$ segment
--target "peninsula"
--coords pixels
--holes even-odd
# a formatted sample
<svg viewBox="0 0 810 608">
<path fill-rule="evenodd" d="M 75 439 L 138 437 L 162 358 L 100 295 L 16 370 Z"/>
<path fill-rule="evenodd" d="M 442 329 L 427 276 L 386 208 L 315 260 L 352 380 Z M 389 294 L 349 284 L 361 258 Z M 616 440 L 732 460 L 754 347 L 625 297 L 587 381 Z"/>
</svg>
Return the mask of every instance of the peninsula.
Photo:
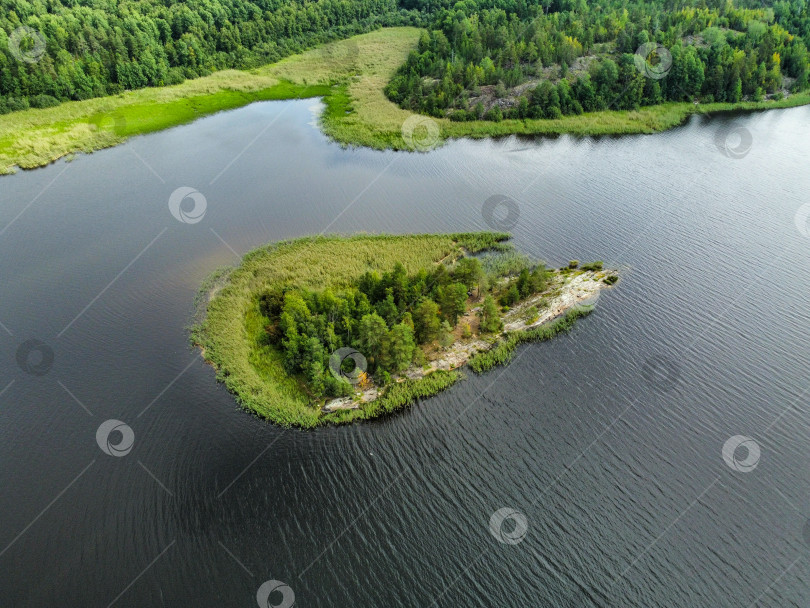
<svg viewBox="0 0 810 608">
<path fill-rule="evenodd" d="M 787 108 L 810 103 L 810 93 L 804 88 L 807 78 L 783 77 L 790 90 L 776 83 L 778 67 L 769 71 L 755 62 L 744 69 L 770 75 L 775 93 L 761 92 L 754 77 L 749 80 L 756 89 L 751 95 L 699 95 L 689 88 L 689 94 L 661 96 L 657 79 L 645 78 L 631 66 L 633 55 L 619 53 L 609 45 L 600 45 L 598 54 L 578 58 L 566 73 L 579 97 L 565 96 L 564 62 L 537 69 L 538 61 L 525 66 L 509 88 L 486 83 L 493 79 L 500 84 L 500 71 L 486 72 L 479 85 L 477 77 L 454 84 L 434 78 L 435 61 L 427 62 L 417 58 L 431 55 L 436 38 L 425 40 L 425 31 L 414 27 L 390 27 L 319 46 L 249 70 L 225 69 L 186 80 L 122 91 L 116 94 L 17 110 L 3 114 L 0 94 L 0 174 L 44 166 L 63 157 L 118 145 L 133 136 L 154 132 L 259 101 L 321 97 L 325 106 L 320 118 L 320 127 L 329 137 L 343 145 L 425 152 L 453 138 L 481 138 L 511 135 L 546 135 L 569 134 L 577 136 L 652 133 L 678 126 L 693 114 Z M 457 101 L 443 109 L 444 84 L 458 88 Z M 707 36 L 729 53 L 731 48 L 713 29 Z M 792 59 L 791 69 L 804 69 L 807 61 L 802 53 L 799 59 Z M 705 37 L 693 37 L 692 43 L 706 53 Z M 414 61 L 427 72 L 422 74 L 410 69 Z M 632 76 L 632 88 L 616 75 Z M 595 72 L 598 59 L 604 60 L 605 70 Z M 594 69 L 593 92 L 589 84 L 589 69 Z M 638 94 L 631 99 L 625 94 L 629 87 Z M 681 69 L 676 61 L 673 72 Z"/>
<path fill-rule="evenodd" d="M 478 374 L 509 361 L 520 342 L 546 340 L 571 328 L 577 319 L 590 313 L 601 290 L 615 284 L 619 276 L 599 262 L 581 265 L 577 260 L 553 270 L 515 251 L 506 233 L 481 232 L 452 234 L 326 236 L 273 243 L 247 254 L 240 266 L 215 273 L 201 288 L 197 323 L 191 333 L 194 342 L 244 408 L 277 424 L 304 428 L 376 418 L 446 389 L 463 376 L 458 369 L 465 365 Z"/>
</svg>

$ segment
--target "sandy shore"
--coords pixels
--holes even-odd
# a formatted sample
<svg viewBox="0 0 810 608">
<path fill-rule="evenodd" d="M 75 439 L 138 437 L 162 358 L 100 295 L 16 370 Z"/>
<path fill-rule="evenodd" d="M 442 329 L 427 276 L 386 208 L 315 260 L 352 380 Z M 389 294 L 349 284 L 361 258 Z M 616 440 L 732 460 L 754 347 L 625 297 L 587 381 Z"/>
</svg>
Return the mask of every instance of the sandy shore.
<svg viewBox="0 0 810 608">
<path fill-rule="evenodd" d="M 557 274 L 546 291 L 526 299 L 502 315 L 505 332 L 525 331 L 551 321 L 577 306 L 595 306 L 602 290 L 610 287 L 601 279 L 618 273 L 612 270 L 578 272 L 575 276 Z M 412 366 L 396 377 L 396 381 L 407 379 L 419 379 L 436 370 L 451 370 L 463 366 L 475 354 L 490 349 L 498 340 L 500 333 L 481 337 L 476 334 L 480 306 L 475 306 L 460 320 L 454 332 L 457 341 L 446 349 L 439 347 L 426 353 L 428 361 L 424 367 Z M 341 409 L 358 409 L 361 404 L 377 399 L 382 390 L 374 385 L 351 396 L 329 401 L 323 407 L 324 411 L 329 412 Z M 474 330 L 469 338 L 461 338 L 461 329 L 466 323 Z M 539 311 L 536 319 L 526 319 L 526 311 L 534 306 Z"/>
</svg>

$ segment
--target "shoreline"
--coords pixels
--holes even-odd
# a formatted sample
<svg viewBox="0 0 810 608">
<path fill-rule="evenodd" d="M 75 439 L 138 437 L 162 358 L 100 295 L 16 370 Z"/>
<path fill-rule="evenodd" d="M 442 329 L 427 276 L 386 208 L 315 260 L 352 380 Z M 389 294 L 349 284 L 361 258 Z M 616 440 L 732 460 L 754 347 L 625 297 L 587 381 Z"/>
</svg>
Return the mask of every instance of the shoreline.
<svg viewBox="0 0 810 608">
<path fill-rule="evenodd" d="M 425 264 L 459 256 L 462 252 L 450 235 L 376 235 L 361 234 L 352 236 L 329 236 L 303 237 L 266 244 L 245 254 L 238 266 L 217 269 L 204 280 L 196 296 L 189 329 L 191 345 L 201 351 L 204 361 L 215 370 L 217 381 L 224 383 L 241 408 L 264 420 L 281 426 L 308 429 L 328 424 L 348 423 L 360 418 L 339 419 L 334 415 L 324 417 L 319 407 L 313 407 L 298 381 L 283 370 L 279 352 L 260 342 L 264 329 L 258 308 L 257 293 L 265 285 L 279 281 L 300 286 L 323 287 L 324 277 L 317 272 L 324 258 L 330 260 L 331 276 L 344 280 L 348 276 L 357 277 L 370 267 L 382 271 L 400 260 L 416 268 Z M 419 382 L 398 384 L 395 391 L 376 404 L 383 411 L 368 416 L 373 418 L 401 407 L 415 397 L 433 395 L 459 380 L 459 374 L 439 372 Z M 357 258 L 363 251 L 375 254 L 363 260 Z"/>
<path fill-rule="evenodd" d="M 453 372 L 465 366 L 478 354 L 490 352 L 510 334 L 525 334 L 532 330 L 546 325 L 581 306 L 581 315 L 588 314 L 593 308 L 600 292 L 611 287 L 602 280 L 608 276 L 618 276 L 616 269 L 595 271 L 582 271 L 574 277 L 563 277 L 562 281 L 551 286 L 546 292 L 533 295 L 502 316 L 504 327 L 501 335 L 486 339 L 474 334 L 470 339 L 459 339 L 451 346 L 435 353 L 439 356 L 422 367 L 412 365 L 395 379 L 396 383 L 411 380 L 418 381 L 437 371 Z M 383 394 L 384 389 L 374 386 L 351 396 L 334 399 L 322 405 L 322 411 L 329 413 L 340 410 L 359 409 L 364 403 L 372 403 Z M 548 298 L 549 293 L 559 290 L 558 294 L 553 297 L 536 319 L 528 321 L 521 317 L 526 310 Z M 471 309 L 466 317 L 471 318 L 477 313 L 480 307 Z M 560 273 L 554 279 L 559 281 Z"/>
<path fill-rule="evenodd" d="M 383 88 L 417 43 L 421 30 L 413 27 L 385 28 L 303 52 L 251 71 L 226 70 L 170 87 L 137 89 L 116 96 L 66 102 L 52 108 L 23 110 L 0 116 L 0 175 L 43 167 L 65 157 L 116 146 L 133 137 L 189 123 L 201 117 L 263 101 L 321 98 L 326 108 L 319 118 L 319 127 L 330 139 L 344 146 L 365 147 L 380 150 L 414 150 L 402 136 L 403 124 L 413 115 L 436 123 L 438 134 L 425 151 L 453 139 L 517 136 L 594 136 L 650 134 L 681 126 L 692 114 L 747 112 L 789 108 L 810 104 L 810 92 L 797 93 L 778 101 L 696 104 L 689 102 L 672 102 L 631 111 L 603 111 L 553 119 L 454 122 L 444 118 L 432 118 L 399 108 L 384 95 Z"/>
<path fill-rule="evenodd" d="M 267 337 L 271 321 L 262 310 L 262 297 L 281 288 L 288 290 L 339 290 L 352 286 L 368 272 L 386 273 L 399 262 L 409 275 L 437 266 L 453 266 L 464 257 L 487 252 L 493 256 L 517 254 L 506 233 L 479 232 L 475 233 L 394 235 L 390 234 L 306 237 L 268 244 L 246 254 L 238 266 L 215 271 L 199 288 L 189 338 L 242 408 L 265 420 L 282 426 L 306 429 L 329 424 L 343 424 L 376 419 L 409 406 L 421 399 L 436 395 L 464 377 L 458 369 L 466 364 L 476 374 L 510 361 L 518 344 L 530 341 L 545 341 L 572 328 L 576 320 L 590 313 L 601 291 L 618 281 L 617 270 L 603 268 L 600 262 L 580 267 L 547 268 L 547 282 L 541 291 L 535 291 L 508 306 L 499 306 L 501 329 L 482 331 L 478 308 L 495 292 L 502 294 L 514 287 L 517 275 L 510 273 L 491 276 L 502 277 L 483 292 L 468 291 L 462 314 L 449 332 L 450 343 L 433 338 L 416 347 L 424 352 L 421 360 L 414 356 L 407 366 L 393 373 L 377 387 L 378 377 L 364 374 L 359 380 L 346 382 L 348 399 L 340 399 L 341 393 L 311 393 L 306 377 L 285 367 L 284 350 Z"/>
</svg>

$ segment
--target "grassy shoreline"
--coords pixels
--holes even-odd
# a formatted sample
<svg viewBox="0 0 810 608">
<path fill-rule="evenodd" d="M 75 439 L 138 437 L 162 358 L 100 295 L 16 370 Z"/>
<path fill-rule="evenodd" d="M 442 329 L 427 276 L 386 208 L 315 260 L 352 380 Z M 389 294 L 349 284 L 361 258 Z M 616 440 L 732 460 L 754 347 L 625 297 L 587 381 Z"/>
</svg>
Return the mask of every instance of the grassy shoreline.
<svg viewBox="0 0 810 608">
<path fill-rule="evenodd" d="M 0 116 L 0 174 L 44 166 L 73 153 L 90 152 L 119 144 L 130 137 L 184 124 L 219 111 L 233 109 L 258 101 L 322 97 L 326 106 L 320 125 L 327 135 L 341 144 L 381 149 L 412 150 L 402 135 L 403 123 L 414 114 L 393 104 L 384 95 L 383 88 L 417 43 L 420 29 L 408 27 L 383 29 L 319 47 L 252 71 L 227 70 L 171 87 L 142 89 L 111 97 L 64 103 L 54 108 L 32 109 Z M 606 111 L 554 119 L 454 122 L 444 119 L 432 119 L 439 131 L 429 148 L 447 139 L 523 135 L 549 135 L 570 134 L 580 136 L 653 133 L 681 125 L 691 114 L 788 108 L 810 103 L 810 91 L 776 101 L 707 104 L 669 103 L 633 111 Z"/>
<path fill-rule="evenodd" d="M 267 245 L 247 254 L 239 266 L 229 271 L 218 270 L 201 288 L 195 324 L 191 331 L 192 342 L 201 349 L 205 360 L 215 368 L 218 381 L 222 381 L 244 409 L 279 425 L 312 428 L 326 424 L 342 424 L 384 416 L 446 389 L 464 376 L 456 369 L 423 367 L 419 377 L 404 376 L 378 393 L 373 400 L 358 402 L 356 407 L 330 410 L 321 403 L 314 403 L 300 379 L 287 374 L 283 365 L 281 350 L 267 342 L 265 333 L 268 321 L 261 313 L 260 295 L 281 285 L 311 289 L 338 288 L 351 286 L 367 270 L 384 272 L 399 261 L 410 272 L 464 255 L 469 243 L 485 243 L 482 247 L 500 249 L 500 242 L 509 235 L 492 233 L 467 234 L 371 235 L 306 237 Z M 546 340 L 572 327 L 575 320 L 590 311 L 574 308 L 551 322 L 493 337 L 470 361 L 470 366 L 477 374 L 507 362 L 518 343 L 533 340 Z"/>
<path fill-rule="evenodd" d="M 264 326 L 258 299 L 259 292 L 271 285 L 281 284 L 320 289 L 328 285 L 345 286 L 367 270 L 383 271 L 399 260 L 410 272 L 460 251 L 451 235 L 415 235 L 409 236 L 362 235 L 350 237 L 308 237 L 266 245 L 245 255 L 240 265 L 226 275 L 224 283 L 215 279 L 204 283 L 204 289 L 217 288 L 214 297 L 200 296 L 201 304 L 207 300 L 205 315 L 198 314 L 198 323 L 192 330 L 192 341 L 203 350 L 205 360 L 216 369 L 218 380 L 222 381 L 244 409 L 279 425 L 311 428 L 328 423 L 344 423 L 364 418 L 372 418 L 406 405 L 418 397 L 433 394 L 448 387 L 460 377 L 457 372 L 440 374 L 426 378 L 424 383 L 414 383 L 396 387 L 375 404 L 363 409 L 324 415 L 318 407 L 314 407 L 298 382 L 284 371 L 280 352 L 263 342 Z"/>
<path fill-rule="evenodd" d="M 468 360 L 468 365 L 475 373 L 480 374 L 490 370 L 500 365 L 508 364 L 512 359 L 518 346 L 525 343 L 547 341 L 559 334 L 570 331 L 577 320 L 590 314 L 592 308 L 572 308 L 561 316 L 549 322 L 529 330 L 507 332 L 504 338 L 495 343 L 489 350 L 478 353 Z"/>
</svg>

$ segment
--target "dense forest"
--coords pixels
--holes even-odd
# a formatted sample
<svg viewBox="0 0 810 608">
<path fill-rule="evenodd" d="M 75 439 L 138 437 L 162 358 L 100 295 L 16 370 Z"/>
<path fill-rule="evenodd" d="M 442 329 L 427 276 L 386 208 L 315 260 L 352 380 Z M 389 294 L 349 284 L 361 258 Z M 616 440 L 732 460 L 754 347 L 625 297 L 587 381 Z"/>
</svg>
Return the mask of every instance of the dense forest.
<svg viewBox="0 0 810 608">
<path fill-rule="evenodd" d="M 807 88 L 810 21 L 805 0 L 781 0 L 765 7 L 750 0 L 724 1 L 563 0 L 219 0 L 114 2 L 110 0 L 0 0 L 0 113 L 117 93 L 124 90 L 173 84 L 226 68 L 249 68 L 271 62 L 324 41 L 342 38 L 386 25 L 422 25 L 430 29 L 385 90 L 391 99 L 405 107 L 451 119 L 551 117 L 607 108 L 633 108 L 669 100 L 736 101 L 782 95 Z M 639 65 L 638 48 L 653 50 Z"/>
<path fill-rule="evenodd" d="M 667 101 L 733 102 L 781 97 L 808 87 L 808 44 L 810 40 L 810 14 L 805 0 L 781 0 L 769 6 L 743 1 L 656 2 L 608 0 L 520 0 L 512 3 L 501 0 L 466 0 L 436 11 L 431 28 L 386 88 L 389 98 L 406 108 L 456 120 L 519 118 L 550 118 L 604 109 L 634 109 Z"/>
<path fill-rule="evenodd" d="M 391 383 L 391 375 L 404 371 L 413 363 L 420 365 L 426 362 L 425 348 L 450 346 L 458 337 L 470 337 L 472 330 L 469 323 L 460 322 L 474 303 L 479 309 L 473 328 L 480 333 L 498 332 L 502 327 L 499 305 L 506 308 L 546 288 L 550 272 L 541 264 L 530 265 L 525 258 L 516 254 L 484 257 L 484 265 L 476 257 L 463 257 L 451 267 L 443 264 L 408 275 L 401 263 L 381 276 L 375 272 L 366 272 L 356 283 L 338 293 L 332 290 L 277 289 L 263 294 L 258 303 L 266 323 L 266 340 L 281 351 L 287 372 L 301 378 L 313 398 L 350 395 L 352 387 L 342 374 L 351 374 L 355 369 L 330 369 L 330 355 L 342 347 L 353 347 L 363 355 L 364 373 L 383 386 Z M 359 361 L 348 357 L 337 362 L 354 366 Z"/>
<path fill-rule="evenodd" d="M 399 9 L 395 0 L 190 0 L 185 2 L 148 0 L 133 2 L 110 0 L 47 0 L 41 3 L 22 0 L 0 0 L 0 113 L 30 107 L 47 107 L 66 100 L 80 100 L 143 87 L 175 84 L 225 68 L 249 68 L 274 61 L 324 41 L 347 37 L 386 25 L 399 25 L 420 22 L 419 13 Z"/>
</svg>

